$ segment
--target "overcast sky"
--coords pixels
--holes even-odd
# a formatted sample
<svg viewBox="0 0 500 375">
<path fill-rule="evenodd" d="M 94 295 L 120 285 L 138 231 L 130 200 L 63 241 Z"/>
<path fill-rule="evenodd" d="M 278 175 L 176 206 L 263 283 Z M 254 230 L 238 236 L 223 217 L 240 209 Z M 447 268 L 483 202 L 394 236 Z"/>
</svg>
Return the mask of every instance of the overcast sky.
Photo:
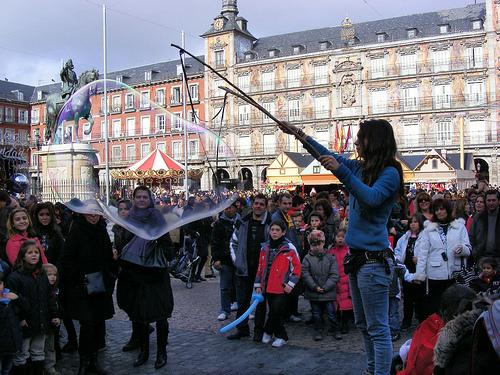
<svg viewBox="0 0 500 375">
<path fill-rule="evenodd" d="M 203 40 L 198 36 L 208 29 L 213 19 L 220 11 L 223 0 L 1 0 L 0 5 L 1 20 L 0 25 L 0 79 L 7 78 L 11 81 L 33 85 L 50 83 L 51 79 L 58 81 L 61 61 L 72 57 L 77 74 L 94 67 L 103 70 L 102 46 L 102 3 L 107 5 L 108 72 L 178 58 L 178 52 L 169 46 L 173 43 L 180 44 L 180 29 L 186 32 L 186 49 L 197 54 L 203 54 Z M 473 4 L 475 0 L 420 0 L 416 1 L 390 0 L 238 0 L 239 14 L 248 20 L 248 28 L 257 38 L 265 36 L 323 27 L 338 26 L 345 16 L 349 16 L 354 23 L 398 16 L 459 7 Z"/>
</svg>

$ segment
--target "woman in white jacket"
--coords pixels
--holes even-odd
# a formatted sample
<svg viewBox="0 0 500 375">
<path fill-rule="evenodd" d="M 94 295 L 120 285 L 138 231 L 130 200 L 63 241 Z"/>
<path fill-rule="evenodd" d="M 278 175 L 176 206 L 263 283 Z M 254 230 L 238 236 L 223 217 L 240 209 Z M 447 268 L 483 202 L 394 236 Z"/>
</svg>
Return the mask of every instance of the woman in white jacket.
<svg viewBox="0 0 500 375">
<path fill-rule="evenodd" d="M 415 283 L 427 281 L 427 287 L 428 306 L 427 316 L 438 311 L 442 293 L 451 285 L 455 282 L 452 276 L 453 272 L 461 270 L 461 265 L 471 253 L 471 246 L 465 224 L 463 219 L 453 219 L 451 205 L 449 201 L 442 199 L 436 199 L 432 205 L 434 213 L 434 222 L 427 221 L 424 225 L 425 229 L 419 237 L 415 245 L 415 252 L 418 258 L 416 272 L 413 278 Z"/>
<path fill-rule="evenodd" d="M 399 239 L 395 248 L 395 256 L 397 261 L 405 265 L 407 273 L 415 274 L 418 256 L 415 252 L 416 241 L 423 231 L 425 217 L 419 213 L 415 213 L 409 220 L 409 230 Z M 421 323 L 425 318 L 426 311 L 425 304 L 425 285 L 403 280 L 403 319 L 401 327 L 403 329 L 411 327 L 413 318 L 414 310 L 417 320 Z"/>
</svg>

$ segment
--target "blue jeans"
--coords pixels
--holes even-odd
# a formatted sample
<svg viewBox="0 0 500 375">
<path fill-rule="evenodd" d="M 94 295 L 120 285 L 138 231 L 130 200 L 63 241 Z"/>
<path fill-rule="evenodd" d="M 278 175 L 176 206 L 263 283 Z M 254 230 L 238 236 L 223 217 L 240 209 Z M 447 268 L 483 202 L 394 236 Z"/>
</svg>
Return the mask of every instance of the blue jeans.
<svg viewBox="0 0 500 375">
<path fill-rule="evenodd" d="M 389 297 L 389 323 L 391 334 L 392 335 L 399 334 L 400 332 L 399 308 L 399 304 L 400 300 L 396 297 Z"/>
<path fill-rule="evenodd" d="M 221 306 L 221 313 L 223 312 L 230 316 L 231 310 L 232 296 L 234 288 L 234 278 L 235 270 L 234 266 L 222 264 L 219 272 L 220 276 L 220 284 Z"/>
<path fill-rule="evenodd" d="M 365 348 L 367 355 L 367 369 L 371 374 L 380 375 L 386 375 L 390 373 L 391 362 L 392 358 L 392 345 L 390 333 L 388 313 L 389 309 L 389 286 L 392 280 L 392 274 L 394 271 L 394 265 L 392 260 L 388 259 L 390 267 L 391 273 L 387 275 L 384 265 L 380 263 L 365 264 L 354 274 L 349 274 L 352 300 L 356 325 L 363 335 Z"/>
</svg>

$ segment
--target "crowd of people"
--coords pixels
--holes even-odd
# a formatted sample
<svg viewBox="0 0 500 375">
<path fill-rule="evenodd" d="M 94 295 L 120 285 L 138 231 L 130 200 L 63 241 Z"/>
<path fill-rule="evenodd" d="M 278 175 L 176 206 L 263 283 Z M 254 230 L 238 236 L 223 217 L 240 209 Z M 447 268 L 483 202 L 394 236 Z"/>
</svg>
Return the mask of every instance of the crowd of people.
<svg viewBox="0 0 500 375">
<path fill-rule="evenodd" d="M 155 194 L 145 186 L 136 187 L 129 198 L 116 199 L 117 214 L 129 223 L 130 230 L 115 224 L 110 234 L 101 207 L 91 202 L 78 206 L 38 202 L 35 197 L 19 200 L 0 190 L 0 374 L 57 374 L 56 363 L 61 353 L 79 351 L 79 375 L 108 373 L 99 358 L 99 351 L 106 347 L 106 321 L 114 315 L 113 292 L 118 306 L 131 318 L 132 334 L 123 351 L 139 350 L 133 367 L 143 366 L 150 358 L 150 333 L 156 329 L 156 370 L 167 364 L 168 322 L 174 307 L 169 270 L 170 262 L 183 247 L 185 237 L 196 233 L 198 262 L 193 270 L 194 281 L 202 282 L 218 273 L 220 282 L 220 309 L 213 316 L 221 322 L 229 319 L 235 310 L 237 319 L 248 310 L 256 293 L 263 299 L 249 318 L 242 319 L 226 339 L 236 341 L 251 335 L 255 342 L 280 348 L 289 341 L 287 325 L 303 321 L 310 325 L 313 339 L 320 342 L 327 334 L 340 341 L 348 332 L 353 320 L 363 336 L 367 360 L 365 374 L 386 374 L 400 370 L 403 374 L 464 373 L 485 367 L 472 353 L 481 352 L 484 356 L 498 348 L 488 342 L 489 327 L 495 322 L 494 307 L 500 291 L 500 233 L 499 192 L 482 184 L 461 192 L 404 191 L 401 167 L 395 158 L 395 141 L 390 124 L 381 119 L 361 123 L 356 145 L 360 160 L 349 160 L 332 153 L 308 136 L 307 143 L 325 168 L 335 173 L 344 188 L 311 193 L 307 196 L 286 192 L 270 195 L 241 192 L 240 197 L 217 215 L 198 219 L 153 240 L 142 239 L 130 228 L 159 227 L 165 224 L 165 212 L 181 218 L 215 203 L 216 195 L 202 192 L 192 194 L 186 201 L 182 196 Z M 394 359 L 392 342 L 401 340 L 401 330 L 414 329 L 414 315 L 418 324 L 411 342 L 405 344 Z M 309 302 L 310 316 L 299 309 L 299 301 L 302 297 Z M 68 341 L 62 348 L 59 342 L 61 324 L 66 329 Z M 498 364 L 498 356 L 490 355 L 485 362 Z M 79 332 L 75 329 L 74 320 L 79 322 Z M 399 316 L 401 300 L 403 316 Z"/>
</svg>

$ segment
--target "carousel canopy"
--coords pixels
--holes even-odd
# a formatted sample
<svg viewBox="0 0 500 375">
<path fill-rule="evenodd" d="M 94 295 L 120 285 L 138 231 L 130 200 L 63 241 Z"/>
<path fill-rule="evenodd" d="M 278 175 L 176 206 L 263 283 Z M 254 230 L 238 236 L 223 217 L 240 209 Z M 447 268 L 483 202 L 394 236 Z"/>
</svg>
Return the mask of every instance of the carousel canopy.
<svg viewBox="0 0 500 375">
<path fill-rule="evenodd" d="M 184 176 L 184 167 L 179 163 L 158 149 L 155 150 L 131 166 L 127 169 L 115 170 L 111 172 L 112 178 L 123 179 L 176 179 Z M 188 170 L 188 177 L 193 178 L 199 177 L 202 171 L 196 170 Z"/>
</svg>

